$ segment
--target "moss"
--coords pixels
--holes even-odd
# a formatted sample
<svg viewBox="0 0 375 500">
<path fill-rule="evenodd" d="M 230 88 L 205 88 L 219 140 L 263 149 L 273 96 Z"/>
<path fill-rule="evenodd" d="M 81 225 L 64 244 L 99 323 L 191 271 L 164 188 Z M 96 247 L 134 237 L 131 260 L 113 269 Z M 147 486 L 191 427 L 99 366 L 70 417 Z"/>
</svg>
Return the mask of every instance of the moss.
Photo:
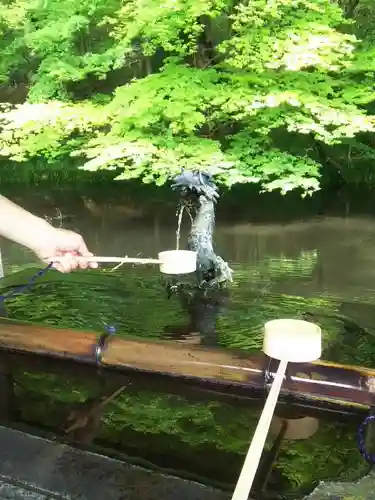
<svg viewBox="0 0 375 500">
<path fill-rule="evenodd" d="M 98 440 L 108 446 L 121 448 L 146 457 L 151 454 L 156 461 L 173 456 L 188 468 L 214 480 L 218 475 L 225 481 L 233 482 L 240 468 L 259 415 L 259 407 L 239 408 L 208 399 L 204 402 L 142 388 L 131 387 L 108 406 Z M 181 317 L 181 307 L 177 299 L 167 300 L 162 280 L 153 267 L 128 267 L 112 273 L 107 270 L 74 273 L 66 275 L 50 272 L 41 279 L 30 293 L 20 295 L 6 302 L 11 317 L 34 322 L 85 330 L 103 331 L 103 321 L 113 324 L 117 327 L 118 335 L 142 338 L 163 338 L 165 325 L 188 323 L 188 318 Z M 342 321 L 339 312 L 340 305 L 329 299 L 258 293 L 248 276 L 253 271 L 239 265 L 236 270 L 237 280 L 232 290 L 228 308 L 218 321 L 218 343 L 225 347 L 235 347 L 250 351 L 258 351 L 262 344 L 262 327 L 265 320 L 285 316 L 299 317 L 309 311 L 324 328 L 326 348 L 340 344 Z M 322 416 L 317 433 L 307 441 L 284 442 L 274 469 L 283 480 L 277 487 L 293 498 L 312 488 L 316 481 L 336 478 L 357 479 L 365 472 L 367 466 L 358 453 L 353 425 L 326 422 Z M 24 420 L 57 429 L 72 403 L 81 402 L 98 390 L 96 383 L 41 374 L 19 373 L 16 378 L 23 385 L 17 389 L 21 400 L 21 413 Z M 16 274 L 8 276 L 1 282 L 3 292 L 16 284 L 27 282 L 36 269 L 29 268 Z M 263 271 L 264 280 L 278 280 L 271 268 L 268 275 Z M 269 435 L 267 449 L 272 446 L 274 436 Z"/>
</svg>

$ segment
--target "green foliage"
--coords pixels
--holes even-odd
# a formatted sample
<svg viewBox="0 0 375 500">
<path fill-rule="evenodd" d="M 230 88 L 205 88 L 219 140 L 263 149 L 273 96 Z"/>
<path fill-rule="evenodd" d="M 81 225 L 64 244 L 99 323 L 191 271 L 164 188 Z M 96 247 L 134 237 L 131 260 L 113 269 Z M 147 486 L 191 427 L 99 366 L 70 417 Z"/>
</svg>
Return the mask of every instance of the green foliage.
<svg viewBox="0 0 375 500">
<path fill-rule="evenodd" d="M 153 0 L 146 0 L 142 1 L 132 0 L 123 5 L 109 21 L 113 28 L 112 35 L 116 40 L 120 40 L 124 46 L 129 47 L 135 40 L 139 41 L 143 54 L 147 56 L 152 55 L 161 48 L 167 53 L 171 53 L 181 56 L 195 53 L 198 38 L 205 28 L 200 19 L 204 16 L 214 19 L 230 6 L 230 2 L 223 0 L 210 0 L 203 2 L 195 0 L 176 0 L 172 2 Z"/>
<path fill-rule="evenodd" d="M 78 2 L 68 0 L 61 2 L 57 0 L 36 0 L 32 1 L 18 0 L 10 3 L 4 10 L 4 22 L 7 26 L 7 38 L 1 41 L 8 48 L 1 57 L 0 72 L 0 81 L 17 80 L 17 73 L 32 73 L 30 80 L 31 86 L 29 96 L 32 101 L 40 101 L 51 98 L 69 98 L 69 93 L 65 85 L 70 82 L 80 81 L 90 74 L 103 79 L 110 69 L 119 65 L 118 57 L 111 41 L 106 35 L 108 29 L 98 26 L 104 17 L 120 6 L 118 1 L 93 2 L 89 0 Z"/>
<path fill-rule="evenodd" d="M 22 82 L 29 86 L 28 101 L 15 107 L 4 106 L 0 118 L 0 155 L 20 162 L 40 156 L 55 161 L 71 155 L 79 158 L 84 169 L 92 170 L 122 168 L 119 179 L 141 178 L 146 182 L 164 183 L 182 167 L 209 171 L 228 186 L 241 182 L 257 183 L 265 190 L 280 189 L 283 193 L 298 187 L 305 194 L 319 189 L 319 179 L 326 162 L 316 151 L 316 143 L 323 145 L 327 156 L 340 144 L 357 137 L 357 142 L 365 143 L 362 136 L 374 132 L 374 117 L 366 110 L 373 98 L 372 26 L 365 29 L 364 16 L 371 5 L 364 2 L 357 14 L 362 26 L 347 20 L 340 6 L 329 0 L 288 0 L 241 2 L 234 4 L 229 0 L 155 1 L 86 0 L 78 3 L 72 0 L 9 0 L 1 15 L 0 80 L 6 85 Z M 82 101 L 82 96 L 89 87 L 90 98 Z M 355 33 L 367 35 L 368 39 L 358 40 Z"/>
<path fill-rule="evenodd" d="M 103 186 L 113 187 L 113 179 L 116 175 L 116 171 L 102 170 L 101 173 L 83 171 L 76 166 L 71 158 L 65 158 L 52 162 L 48 162 L 46 158 L 38 158 L 33 161 L 22 164 L 22 168 L 20 168 L 19 162 L 1 161 L 0 166 L 0 179 L 4 194 L 4 187 L 12 188 L 16 185 L 24 185 L 37 187 L 45 185 L 48 190 L 52 184 L 55 187 L 60 186 L 63 190 L 80 187 L 88 189 L 88 186 Z"/>
</svg>

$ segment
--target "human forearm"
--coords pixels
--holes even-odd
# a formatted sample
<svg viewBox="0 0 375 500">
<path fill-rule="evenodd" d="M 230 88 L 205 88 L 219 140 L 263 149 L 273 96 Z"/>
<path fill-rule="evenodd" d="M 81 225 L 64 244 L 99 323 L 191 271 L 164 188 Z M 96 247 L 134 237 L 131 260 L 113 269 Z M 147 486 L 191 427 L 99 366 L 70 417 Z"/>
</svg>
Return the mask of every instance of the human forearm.
<svg viewBox="0 0 375 500">
<path fill-rule="evenodd" d="M 4 197 L 0 195 L 0 235 L 15 242 L 25 246 L 34 250 L 36 243 L 39 243 L 41 239 L 49 238 L 50 233 L 54 229 L 45 220 L 34 215 L 25 210 Z"/>
<path fill-rule="evenodd" d="M 68 272 L 79 267 L 83 269 L 89 267 L 94 268 L 98 267 L 97 262 L 87 262 L 84 260 L 78 260 L 77 256 L 94 256 L 88 250 L 82 236 L 75 232 L 59 228 L 55 228 L 43 219 L 36 216 L 25 210 L 4 197 L 0 195 L 0 235 L 29 248 L 45 263 L 50 262 L 51 258 L 58 256 L 64 256 L 64 259 L 53 263 L 53 267 L 62 272 Z"/>
</svg>

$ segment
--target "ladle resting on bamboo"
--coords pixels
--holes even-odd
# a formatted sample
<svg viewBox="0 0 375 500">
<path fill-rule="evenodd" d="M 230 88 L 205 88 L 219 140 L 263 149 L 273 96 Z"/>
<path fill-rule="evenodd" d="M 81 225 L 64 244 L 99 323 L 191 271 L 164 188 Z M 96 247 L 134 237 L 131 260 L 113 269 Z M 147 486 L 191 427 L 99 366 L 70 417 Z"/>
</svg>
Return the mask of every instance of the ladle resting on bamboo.
<svg viewBox="0 0 375 500">
<path fill-rule="evenodd" d="M 265 327 L 263 350 L 270 358 L 279 359 L 280 363 L 252 440 L 250 445 L 237 483 L 231 500 L 247 500 L 251 491 L 275 409 L 287 367 L 290 362 L 304 363 L 313 361 L 320 358 L 321 352 L 321 330 L 317 325 L 305 321 L 289 319 L 282 319 L 266 322 Z"/>
</svg>

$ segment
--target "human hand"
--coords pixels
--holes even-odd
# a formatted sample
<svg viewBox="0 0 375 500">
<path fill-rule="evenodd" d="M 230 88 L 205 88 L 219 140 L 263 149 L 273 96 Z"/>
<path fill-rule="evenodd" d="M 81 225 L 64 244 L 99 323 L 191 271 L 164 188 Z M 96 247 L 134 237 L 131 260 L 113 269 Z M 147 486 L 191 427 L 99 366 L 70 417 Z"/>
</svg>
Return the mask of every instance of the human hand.
<svg viewBox="0 0 375 500">
<path fill-rule="evenodd" d="M 38 240 L 30 247 L 39 258 L 45 262 L 50 262 L 51 257 L 63 257 L 60 262 L 53 262 L 53 267 L 61 272 L 70 272 L 78 267 L 82 269 L 91 268 L 97 268 L 98 264 L 95 262 L 80 261 L 76 256 L 94 256 L 89 251 L 81 235 L 72 231 L 49 226 L 48 230 L 39 235 Z"/>
</svg>

